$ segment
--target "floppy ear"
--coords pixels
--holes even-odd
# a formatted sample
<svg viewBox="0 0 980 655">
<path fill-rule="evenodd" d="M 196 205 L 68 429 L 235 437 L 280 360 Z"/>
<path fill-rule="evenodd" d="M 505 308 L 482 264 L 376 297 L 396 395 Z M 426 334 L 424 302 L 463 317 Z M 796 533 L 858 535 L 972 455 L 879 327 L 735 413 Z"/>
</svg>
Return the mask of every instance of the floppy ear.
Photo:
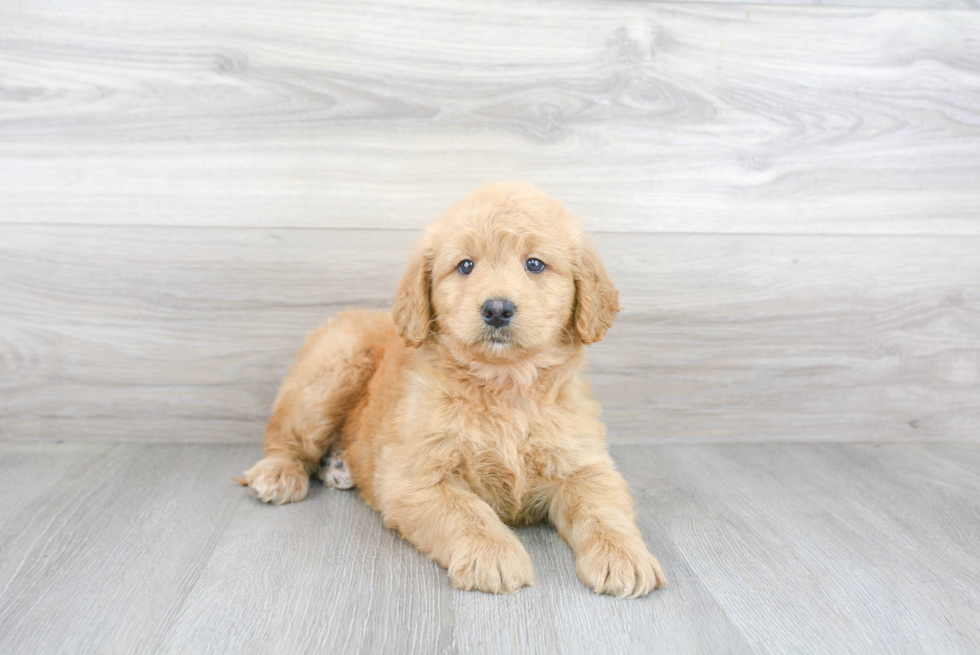
<svg viewBox="0 0 980 655">
<path fill-rule="evenodd" d="M 592 243 L 584 235 L 581 241 L 578 265 L 575 278 L 576 294 L 576 303 L 574 321 L 576 333 L 581 341 L 587 345 L 601 340 L 620 310 L 617 291 Z"/>
<path fill-rule="evenodd" d="M 410 257 L 406 270 L 398 287 L 393 305 L 392 314 L 397 331 L 409 347 L 417 347 L 423 343 L 429 334 L 432 315 L 429 294 L 431 267 L 431 255 L 429 247 L 429 238 L 426 233 L 418 241 Z"/>
</svg>

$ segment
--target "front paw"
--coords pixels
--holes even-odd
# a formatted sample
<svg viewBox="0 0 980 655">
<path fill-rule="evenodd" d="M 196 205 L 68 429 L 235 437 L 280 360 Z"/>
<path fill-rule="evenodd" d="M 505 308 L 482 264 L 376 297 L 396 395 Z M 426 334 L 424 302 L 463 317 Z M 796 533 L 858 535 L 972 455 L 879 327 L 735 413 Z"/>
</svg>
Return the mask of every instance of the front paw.
<svg viewBox="0 0 980 655">
<path fill-rule="evenodd" d="M 612 537 L 596 538 L 577 556 L 576 570 L 581 580 L 598 593 L 614 595 L 623 598 L 634 598 L 646 595 L 655 589 L 666 587 L 666 579 L 658 560 L 650 554 L 642 543 L 634 540 Z"/>
<path fill-rule="evenodd" d="M 281 504 L 303 500 L 307 496 L 309 485 L 309 475 L 303 465 L 299 460 L 285 456 L 273 456 L 262 459 L 244 474 L 244 478 L 255 495 L 260 500 L 268 503 Z"/>
<path fill-rule="evenodd" d="M 477 590 L 496 594 L 502 592 L 513 593 L 522 587 L 535 585 L 535 577 L 532 562 L 526 551 L 515 536 L 509 534 L 510 538 L 498 539 L 486 536 L 472 539 L 462 540 L 455 546 L 448 569 L 453 586 L 463 590 Z"/>
</svg>

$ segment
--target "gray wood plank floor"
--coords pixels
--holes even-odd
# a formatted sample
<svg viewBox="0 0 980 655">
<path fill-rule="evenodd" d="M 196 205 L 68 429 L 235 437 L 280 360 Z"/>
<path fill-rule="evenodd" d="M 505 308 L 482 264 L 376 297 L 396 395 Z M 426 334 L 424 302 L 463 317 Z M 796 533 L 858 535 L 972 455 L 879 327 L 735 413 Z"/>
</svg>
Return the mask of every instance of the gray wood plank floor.
<svg viewBox="0 0 980 655">
<path fill-rule="evenodd" d="M 669 573 L 670 588 L 634 602 L 594 596 L 576 580 L 571 552 L 550 528 L 534 527 L 518 531 L 536 563 L 539 585 L 508 597 L 453 591 L 444 573 L 394 534 L 353 494 L 314 486 L 307 501 L 286 507 L 261 506 L 230 480 L 260 454 L 259 446 L 171 444 L 0 444 L 0 653 L 301 652 L 467 653 L 488 652 L 870 652 L 977 652 L 980 647 L 980 548 L 980 445 L 618 445 L 611 450 L 638 499 L 640 528 Z"/>
</svg>

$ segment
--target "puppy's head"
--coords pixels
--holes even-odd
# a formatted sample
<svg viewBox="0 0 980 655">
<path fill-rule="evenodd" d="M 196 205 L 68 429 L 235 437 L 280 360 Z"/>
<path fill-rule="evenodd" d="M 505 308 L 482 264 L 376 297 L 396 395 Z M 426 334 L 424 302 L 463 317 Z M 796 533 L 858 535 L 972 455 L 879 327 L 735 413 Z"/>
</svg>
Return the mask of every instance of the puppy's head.
<svg viewBox="0 0 980 655">
<path fill-rule="evenodd" d="M 601 339 L 619 311 L 618 294 L 599 257 L 575 221 L 562 206 L 531 186 L 520 184 L 493 184 L 474 191 L 426 230 L 416 246 L 397 293 L 392 313 L 399 333 L 410 346 L 419 346 L 435 332 L 476 358 L 493 361 L 515 360 L 562 346 L 592 343 Z"/>
</svg>

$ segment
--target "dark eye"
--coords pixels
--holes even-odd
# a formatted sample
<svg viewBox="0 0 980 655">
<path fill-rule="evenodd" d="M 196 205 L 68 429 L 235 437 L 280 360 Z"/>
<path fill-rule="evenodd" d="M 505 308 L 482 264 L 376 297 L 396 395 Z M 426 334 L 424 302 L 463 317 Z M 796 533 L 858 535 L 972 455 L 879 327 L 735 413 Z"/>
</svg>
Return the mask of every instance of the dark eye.
<svg viewBox="0 0 980 655">
<path fill-rule="evenodd" d="M 534 258 L 530 258 L 526 261 L 525 266 L 526 270 L 532 273 L 541 273 L 547 267 L 541 260 Z"/>
<path fill-rule="evenodd" d="M 467 259 L 460 262 L 457 266 L 457 270 L 460 274 L 465 275 L 469 275 L 472 271 L 475 263 L 471 260 Z"/>
</svg>

